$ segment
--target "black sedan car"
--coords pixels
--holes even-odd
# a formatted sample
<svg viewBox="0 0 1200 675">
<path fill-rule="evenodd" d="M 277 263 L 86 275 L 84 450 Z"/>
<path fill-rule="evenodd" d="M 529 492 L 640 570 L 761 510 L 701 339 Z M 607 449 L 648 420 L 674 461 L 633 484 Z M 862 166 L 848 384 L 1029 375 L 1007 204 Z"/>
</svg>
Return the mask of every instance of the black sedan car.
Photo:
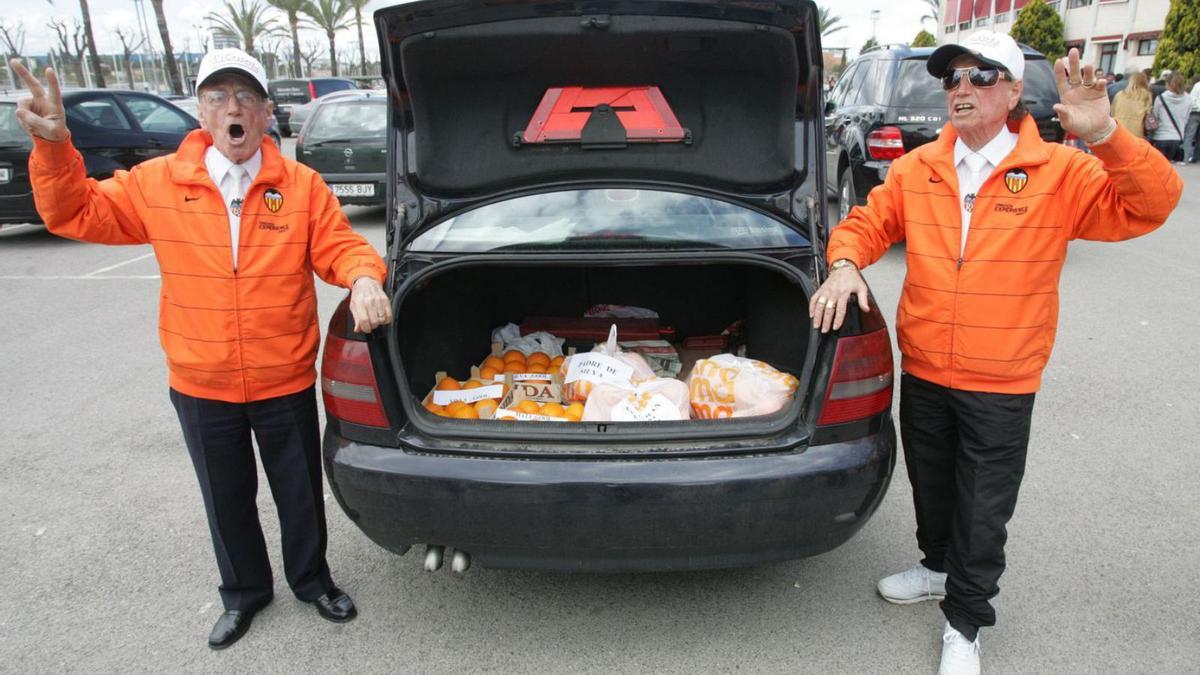
<svg viewBox="0 0 1200 675">
<path fill-rule="evenodd" d="M 331 319 L 320 371 L 327 417 L 323 453 L 331 489 L 344 512 L 372 541 L 399 554 L 424 544 L 426 569 L 437 569 L 450 550 L 456 572 L 471 566 L 579 571 L 651 571 L 733 567 L 820 554 L 848 541 L 874 513 L 890 483 L 895 453 L 892 346 L 881 314 L 855 310 L 839 333 L 813 331 L 806 308 L 826 269 L 819 16 L 812 0 L 545 3 L 424 0 L 375 13 L 389 93 L 387 251 L 395 322 L 366 336 L 355 332 L 344 301 Z M 461 372 L 490 352 L 492 328 L 534 317 L 581 317 L 594 302 L 652 308 L 672 329 L 662 335 L 682 353 L 720 351 L 722 329 L 736 323 L 744 355 L 796 377 L 795 396 L 771 414 L 719 419 L 554 423 L 441 417 L 421 405 L 439 370 Z M 403 208 L 394 197 L 403 184 L 416 202 Z"/>
<path fill-rule="evenodd" d="M 65 91 L 62 95 L 73 143 L 83 156 L 88 177 L 99 179 L 110 177 L 115 171 L 129 168 L 148 159 L 173 152 L 186 134 L 199 126 L 194 118 L 162 98 L 146 93 L 106 89 Z M 32 146 L 27 134 L 18 125 L 14 115 L 18 96 L 0 97 L 0 223 L 41 222 L 34 207 L 28 172 L 28 161 Z"/>
<path fill-rule="evenodd" d="M 295 159 L 318 171 L 342 204 L 377 205 L 384 203 L 386 195 L 387 112 L 388 108 L 385 93 L 364 90 L 345 93 L 344 97 L 320 103 L 298 137 L 295 148 Z"/>
</svg>

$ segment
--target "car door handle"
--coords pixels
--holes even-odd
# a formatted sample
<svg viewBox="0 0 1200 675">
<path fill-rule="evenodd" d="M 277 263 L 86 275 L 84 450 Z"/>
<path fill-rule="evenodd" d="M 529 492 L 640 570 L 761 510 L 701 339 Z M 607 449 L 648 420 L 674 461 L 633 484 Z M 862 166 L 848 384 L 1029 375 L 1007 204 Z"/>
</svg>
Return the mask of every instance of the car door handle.
<svg viewBox="0 0 1200 675">
<path fill-rule="evenodd" d="M 146 144 L 151 147 L 163 147 L 164 144 L 162 142 L 155 139 L 148 139 Z"/>
</svg>

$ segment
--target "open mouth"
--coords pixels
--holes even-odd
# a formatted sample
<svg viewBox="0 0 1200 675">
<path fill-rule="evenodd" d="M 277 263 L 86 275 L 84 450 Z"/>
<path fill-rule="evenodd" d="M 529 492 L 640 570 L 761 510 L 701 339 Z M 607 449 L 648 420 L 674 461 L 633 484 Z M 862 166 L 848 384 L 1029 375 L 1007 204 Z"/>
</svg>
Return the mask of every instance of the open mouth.
<svg viewBox="0 0 1200 675">
<path fill-rule="evenodd" d="M 971 111 L 975 109 L 975 105 L 968 103 L 959 103 L 954 106 L 954 112 L 957 113 L 967 112 Z"/>
<path fill-rule="evenodd" d="M 228 130 L 230 138 L 237 140 L 242 139 L 245 135 L 245 131 L 242 125 L 238 124 L 231 124 Z"/>
</svg>

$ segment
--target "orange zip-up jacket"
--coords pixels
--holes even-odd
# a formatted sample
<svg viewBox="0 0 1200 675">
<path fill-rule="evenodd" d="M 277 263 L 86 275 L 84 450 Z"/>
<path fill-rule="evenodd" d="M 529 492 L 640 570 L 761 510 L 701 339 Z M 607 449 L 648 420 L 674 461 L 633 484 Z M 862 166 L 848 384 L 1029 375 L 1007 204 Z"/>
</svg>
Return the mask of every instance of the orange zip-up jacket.
<svg viewBox="0 0 1200 675">
<path fill-rule="evenodd" d="M 893 162 L 884 182 L 869 193 L 867 206 L 854 209 L 829 237 L 828 260 L 849 259 L 862 268 L 878 260 L 892 243 L 907 241 L 907 273 L 898 307 L 896 328 L 904 372 L 949 388 L 996 393 L 1036 393 L 1055 338 L 1058 315 L 1058 283 L 1069 240 L 1119 241 L 1143 235 L 1162 225 L 1182 194 L 1182 181 L 1162 154 L 1121 127 L 1106 142 L 1092 147 L 1093 157 L 1064 145 L 1043 142 L 1033 119 L 1027 115 L 1019 125 L 1017 146 L 990 175 L 977 193 L 965 247 L 961 254 L 961 215 L 953 150 L 958 134 L 947 124 L 939 138 Z"/>
<path fill-rule="evenodd" d="M 170 386 L 186 395 L 232 402 L 250 402 L 294 393 L 314 384 L 319 331 L 313 272 L 329 283 L 345 287 L 364 275 L 383 282 L 386 267 L 371 245 L 351 228 L 335 196 L 316 172 L 282 156 L 271 140 L 262 141 L 262 166 L 244 198 L 238 246 L 238 269 L 233 267 L 230 225 L 223 197 L 207 172 L 203 157 L 213 138 L 204 130 L 190 132 L 174 154 L 152 159 L 100 182 L 86 178 L 82 157 L 69 141 L 54 143 L 36 138 L 29 166 L 36 205 L 49 230 L 59 236 L 105 244 L 152 244 L 161 272 L 159 333 L 170 371 Z"/>
</svg>

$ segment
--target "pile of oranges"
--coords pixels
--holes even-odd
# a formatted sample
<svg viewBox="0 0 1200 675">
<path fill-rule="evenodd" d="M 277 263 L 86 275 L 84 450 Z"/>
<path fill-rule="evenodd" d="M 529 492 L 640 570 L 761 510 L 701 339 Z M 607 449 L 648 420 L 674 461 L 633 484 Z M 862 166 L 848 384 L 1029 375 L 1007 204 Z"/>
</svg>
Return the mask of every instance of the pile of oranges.
<svg viewBox="0 0 1200 675">
<path fill-rule="evenodd" d="M 486 381 L 492 381 L 497 375 L 506 374 L 551 374 L 557 372 L 563 361 L 563 356 L 552 357 L 543 352 L 535 352 L 526 357 L 521 351 L 512 349 L 501 355 L 489 355 L 480 366 L 480 377 Z"/>
<path fill-rule="evenodd" d="M 536 401 L 526 399 L 519 402 L 514 409 L 519 412 L 550 417 L 563 418 L 569 421 L 576 422 L 581 421 L 585 405 L 581 403 L 574 403 L 564 407 L 561 403 L 554 402 L 540 403 Z"/>
<path fill-rule="evenodd" d="M 454 401 L 444 406 L 438 405 L 431 400 L 424 404 L 425 409 L 432 413 L 440 416 L 461 419 L 477 419 L 490 417 L 500 402 L 496 399 L 484 399 L 473 403 L 468 403 L 461 401 Z M 454 391 L 475 389 L 492 383 L 476 379 L 460 382 L 451 377 L 446 377 L 438 382 L 436 389 L 443 391 Z"/>
<path fill-rule="evenodd" d="M 563 356 L 551 357 L 543 352 L 534 352 L 527 357 L 522 351 L 511 349 L 501 355 L 494 354 L 487 357 L 480 366 L 477 379 L 466 380 L 461 382 L 451 377 L 445 377 L 436 384 L 436 390 L 447 391 L 467 390 L 494 384 L 496 376 L 506 374 L 547 374 L 547 380 L 528 380 L 532 383 L 550 383 L 549 375 L 559 372 L 564 360 Z M 424 404 L 426 410 L 438 416 L 460 419 L 484 419 L 492 417 L 500 402 L 496 399 L 486 399 L 471 403 L 455 401 L 444 406 L 433 403 L 432 399 Z M 566 406 L 555 402 L 543 403 L 524 399 L 514 409 L 524 413 L 563 418 L 569 421 L 580 421 L 583 413 L 583 403 L 576 403 Z"/>
</svg>

